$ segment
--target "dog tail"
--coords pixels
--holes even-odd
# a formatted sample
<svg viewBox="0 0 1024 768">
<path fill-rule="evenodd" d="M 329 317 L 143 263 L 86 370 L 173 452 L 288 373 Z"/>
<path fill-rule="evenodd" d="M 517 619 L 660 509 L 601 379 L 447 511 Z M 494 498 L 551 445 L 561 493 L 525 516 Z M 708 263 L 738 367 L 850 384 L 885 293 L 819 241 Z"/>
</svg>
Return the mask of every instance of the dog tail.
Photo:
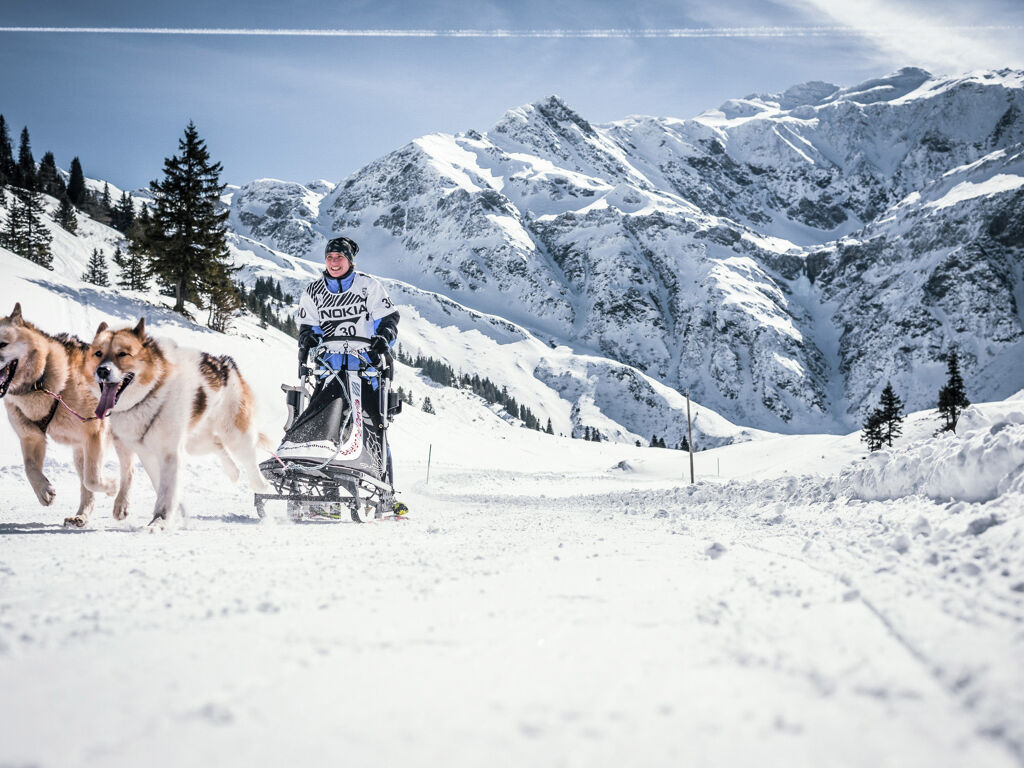
<svg viewBox="0 0 1024 768">
<path fill-rule="evenodd" d="M 270 453 L 273 453 L 276 447 L 269 437 L 269 436 L 262 432 L 260 432 L 257 439 L 257 443 L 258 447 Z"/>
</svg>

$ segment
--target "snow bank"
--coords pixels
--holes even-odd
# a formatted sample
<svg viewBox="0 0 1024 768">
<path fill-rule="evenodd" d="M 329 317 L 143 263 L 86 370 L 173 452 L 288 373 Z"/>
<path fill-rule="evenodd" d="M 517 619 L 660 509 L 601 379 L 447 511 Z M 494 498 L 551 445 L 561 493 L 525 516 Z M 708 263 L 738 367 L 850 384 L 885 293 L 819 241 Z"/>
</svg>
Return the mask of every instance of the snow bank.
<svg viewBox="0 0 1024 768">
<path fill-rule="evenodd" d="M 957 434 L 949 433 L 914 443 L 902 449 L 884 450 L 874 453 L 863 463 L 845 470 L 838 476 L 838 491 L 852 497 L 867 500 L 893 499 L 918 494 L 937 499 L 955 499 L 973 502 L 985 502 L 1007 493 L 1024 493 L 1024 401 L 1012 400 L 1007 402 L 967 408 L 959 421 Z"/>
</svg>

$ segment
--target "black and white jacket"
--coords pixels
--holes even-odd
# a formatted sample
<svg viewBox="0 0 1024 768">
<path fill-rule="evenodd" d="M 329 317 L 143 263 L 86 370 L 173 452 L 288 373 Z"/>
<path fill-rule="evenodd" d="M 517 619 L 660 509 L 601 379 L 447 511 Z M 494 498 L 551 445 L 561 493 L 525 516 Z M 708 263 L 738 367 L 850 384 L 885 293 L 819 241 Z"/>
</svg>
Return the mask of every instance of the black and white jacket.
<svg viewBox="0 0 1024 768">
<path fill-rule="evenodd" d="M 357 336 L 369 338 L 376 334 L 383 335 L 391 345 L 396 340 L 399 314 L 383 286 L 377 279 L 364 273 L 353 270 L 344 278 L 334 278 L 325 272 L 321 278 L 309 284 L 301 295 L 298 321 L 300 326 L 310 326 L 324 336 Z M 367 345 L 348 343 L 348 349 L 353 352 L 363 348 Z"/>
</svg>

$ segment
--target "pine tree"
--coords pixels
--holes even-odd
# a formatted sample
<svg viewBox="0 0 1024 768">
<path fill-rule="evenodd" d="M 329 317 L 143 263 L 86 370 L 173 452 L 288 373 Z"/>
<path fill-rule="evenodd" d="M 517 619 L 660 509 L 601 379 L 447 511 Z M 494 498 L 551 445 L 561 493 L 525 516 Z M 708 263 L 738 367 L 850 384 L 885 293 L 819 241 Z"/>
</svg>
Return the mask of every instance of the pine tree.
<svg viewBox="0 0 1024 768">
<path fill-rule="evenodd" d="M 152 224 L 151 214 L 149 206 L 143 203 L 140 207 L 137 215 L 135 219 L 135 227 L 131 236 L 135 237 L 143 241 L 148 237 Z M 136 227 L 138 231 L 134 232 Z"/>
<path fill-rule="evenodd" d="M 42 194 L 34 191 L 29 191 L 23 197 L 25 208 L 26 233 L 28 244 L 28 249 L 24 256 L 30 260 L 49 269 L 53 269 L 52 263 L 53 259 L 51 249 L 52 235 L 43 222 L 44 207 Z"/>
<path fill-rule="evenodd" d="M 0 236 L 0 246 L 5 248 L 19 255 L 23 255 L 28 250 L 28 244 L 25 235 L 26 230 L 25 219 L 25 209 L 21 197 L 17 195 L 11 195 L 9 199 L 6 192 L 0 191 L 8 211 L 6 225 Z"/>
<path fill-rule="evenodd" d="M 114 209 L 108 183 L 104 182 L 103 190 L 99 197 L 98 204 L 101 215 L 97 218 L 105 223 L 112 223 L 114 219 Z"/>
<path fill-rule="evenodd" d="M 86 202 L 87 194 L 83 171 L 78 157 L 77 156 L 72 159 L 70 170 L 70 176 L 68 184 L 68 195 L 73 205 L 81 209 Z"/>
<path fill-rule="evenodd" d="M 546 433 L 552 435 L 554 434 L 552 422 L 550 418 L 548 418 L 547 423 L 545 430 Z"/>
<path fill-rule="evenodd" d="M 116 206 L 112 209 L 111 218 L 111 222 L 114 228 L 126 235 L 134 225 L 135 219 L 134 203 L 131 196 L 128 192 L 122 192 L 121 198 Z"/>
<path fill-rule="evenodd" d="M 231 316 L 242 306 L 242 298 L 232 279 L 233 272 L 224 271 L 213 275 L 204 281 L 203 288 L 208 301 L 209 314 L 207 324 L 212 329 L 219 332 L 226 332 L 230 325 Z M 269 312 L 269 308 L 264 307 L 267 311 L 263 317 L 264 323 L 276 323 L 276 316 Z"/>
<path fill-rule="evenodd" d="M 283 330 L 289 335 L 295 338 L 298 338 L 299 329 L 297 324 L 293 315 L 288 314 L 286 320 Z"/>
<path fill-rule="evenodd" d="M 659 447 L 658 438 L 656 434 L 652 434 L 652 437 L 650 443 L 650 447 Z"/>
<path fill-rule="evenodd" d="M 77 216 L 75 209 L 68 196 L 65 193 L 60 199 L 60 205 L 55 216 L 55 221 L 68 232 L 75 235 L 77 231 Z"/>
<path fill-rule="evenodd" d="M 34 159 L 32 154 L 28 129 L 24 127 L 21 134 L 15 184 L 17 186 L 30 191 L 35 191 L 37 187 L 37 176 Z"/>
<path fill-rule="evenodd" d="M 220 297 L 225 284 L 230 284 L 233 270 L 230 266 L 226 237 L 228 211 L 218 211 L 220 196 L 225 187 L 218 179 L 223 166 L 219 163 L 211 163 L 209 153 L 194 124 L 190 122 L 179 144 L 179 154 L 164 160 L 164 180 L 151 182 L 150 188 L 155 198 L 152 227 L 147 241 L 150 252 L 149 268 L 155 277 L 173 287 L 175 298 L 174 311 L 186 314 L 185 301 L 200 302 L 201 294 L 216 291 Z"/>
<path fill-rule="evenodd" d="M 23 189 L 16 189 L 9 211 L 7 225 L 0 239 L 0 245 L 27 259 L 51 270 L 53 258 L 50 248 L 52 236 L 42 221 L 43 205 L 41 193 Z"/>
<path fill-rule="evenodd" d="M 130 244 L 127 252 L 123 257 L 123 265 L 119 271 L 118 286 L 126 290 L 143 291 L 149 290 L 145 257 L 134 245 Z"/>
<path fill-rule="evenodd" d="M 53 154 L 54 153 L 47 151 L 40 162 L 37 177 L 38 190 L 43 193 L 59 199 L 63 196 L 66 188 L 56 166 Z"/>
<path fill-rule="evenodd" d="M 144 291 L 148 289 L 146 237 L 146 229 L 149 224 L 147 209 L 144 205 L 138 218 L 133 226 L 127 234 L 128 240 L 128 247 L 126 252 L 115 251 L 114 259 L 119 268 L 117 283 L 119 287 L 128 290 Z M 116 258 L 121 252 L 121 262 Z"/>
<path fill-rule="evenodd" d="M 690 448 L 686 435 L 683 435 L 678 449 L 689 452 Z"/>
<path fill-rule="evenodd" d="M 105 287 L 109 285 L 109 276 L 107 264 L 105 256 L 101 250 L 94 248 L 92 254 L 85 271 L 82 276 L 83 281 L 96 285 Z"/>
<path fill-rule="evenodd" d="M 884 417 L 880 409 L 875 409 L 870 412 L 865 421 L 862 428 L 861 441 L 866 443 L 869 451 L 872 452 L 879 450 L 885 442 L 884 423 Z"/>
<path fill-rule="evenodd" d="M 900 436 L 902 429 L 902 423 L 904 419 L 903 410 L 903 402 L 893 391 L 891 382 L 888 382 L 881 395 L 879 409 L 881 414 L 883 435 L 887 445 L 891 447 L 895 438 Z"/>
<path fill-rule="evenodd" d="M 13 184 L 16 176 L 16 166 L 13 154 L 13 149 L 6 121 L 2 115 L 0 115 L 0 187 L 10 184 Z"/>
<path fill-rule="evenodd" d="M 435 411 L 430 399 L 429 396 L 424 398 L 422 409 L 425 413 L 431 414 L 435 414 Z"/>
<path fill-rule="evenodd" d="M 943 419 L 943 425 L 939 431 L 954 431 L 961 413 L 971 404 L 966 395 L 964 383 L 960 372 L 958 355 L 955 349 L 950 352 L 947 361 L 947 384 L 940 390 L 938 400 L 938 410 Z"/>
</svg>

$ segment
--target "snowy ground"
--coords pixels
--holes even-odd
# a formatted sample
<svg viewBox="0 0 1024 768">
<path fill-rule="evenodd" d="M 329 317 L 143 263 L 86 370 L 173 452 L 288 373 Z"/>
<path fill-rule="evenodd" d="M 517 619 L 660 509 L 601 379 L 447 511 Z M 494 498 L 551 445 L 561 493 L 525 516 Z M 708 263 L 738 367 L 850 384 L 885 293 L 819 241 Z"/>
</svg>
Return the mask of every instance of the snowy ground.
<svg viewBox="0 0 1024 768">
<path fill-rule="evenodd" d="M 60 523 L 77 505 L 77 483 L 67 450 L 51 445 L 46 470 L 59 495 L 53 507 L 39 507 L 24 477 L 18 446 L 4 418 L 0 434 L 0 766 L 377 765 L 1021 766 L 1024 755 L 1024 399 L 971 410 L 958 437 L 930 439 L 934 417 L 918 414 L 896 448 L 865 460 L 856 436 L 794 436 L 729 446 L 697 454 L 694 486 L 682 452 L 570 440 L 509 427 L 479 402 L 415 379 L 417 392 L 429 391 L 439 414 L 408 410 L 394 426 L 400 495 L 414 510 L 406 520 L 373 523 L 290 524 L 279 507 L 259 523 L 247 488 L 228 486 L 214 463 L 198 458 L 186 469 L 184 501 L 190 517 L 179 530 L 143 535 L 155 493 L 139 471 L 129 521 L 115 522 L 104 499 L 86 530 L 65 530 Z M 192 331 L 155 312 L 151 323 L 180 341 L 235 355 L 262 400 L 265 428 L 280 435 L 281 383 L 292 373 L 293 351 L 288 341 L 250 327 L 231 339 Z M 73 286 L 61 291 L 27 273 L 0 287 L 0 311 L 17 295 L 31 320 L 46 301 L 45 329 L 87 333 L 102 319 L 133 323 L 131 306 Z"/>
<path fill-rule="evenodd" d="M 410 518 L 373 524 L 290 524 L 279 514 L 257 523 L 244 488 L 228 488 L 205 461 L 194 462 L 188 473 L 189 522 L 178 531 L 151 537 L 137 532 L 154 492 L 140 480 L 132 525 L 115 523 L 104 509 L 83 532 L 60 528 L 66 509 L 37 507 L 6 438 L 0 478 L 7 499 L 0 523 L 0 765 L 324 764 L 329 760 L 412 765 L 778 765 L 1009 766 L 1022 764 L 1024 577 L 1020 496 L 982 503 L 938 503 L 921 496 L 866 503 L 835 492 L 836 482 L 817 477 L 680 483 L 677 477 L 611 469 L 619 460 L 678 459 L 677 453 L 549 439 L 547 465 L 520 473 L 485 467 L 434 465 L 428 487 L 422 462 L 402 462 Z M 62 500 L 73 499 L 77 483 L 67 458 L 55 450 L 48 469 Z M 772 458 L 792 465 L 803 451 L 794 438 Z M 1003 523 L 979 531 L 992 513 Z"/>
</svg>

